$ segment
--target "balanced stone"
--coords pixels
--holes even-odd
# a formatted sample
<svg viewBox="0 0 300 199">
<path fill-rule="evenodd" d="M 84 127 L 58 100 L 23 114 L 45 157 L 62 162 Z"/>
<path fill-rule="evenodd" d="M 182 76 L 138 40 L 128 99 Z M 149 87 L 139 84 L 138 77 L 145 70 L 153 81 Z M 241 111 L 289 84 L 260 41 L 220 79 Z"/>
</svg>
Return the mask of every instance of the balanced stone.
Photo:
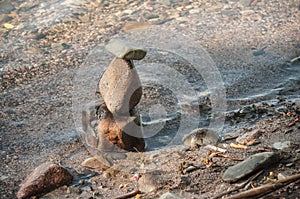
<svg viewBox="0 0 300 199">
<path fill-rule="evenodd" d="M 110 52 L 116 56 L 116 57 L 127 60 L 140 60 L 144 58 L 147 52 L 146 50 L 131 43 L 123 40 L 117 39 L 111 39 L 107 45 L 105 46 L 106 50 Z"/>
<path fill-rule="evenodd" d="M 279 154 L 272 152 L 265 152 L 257 154 L 251 156 L 245 160 L 235 165 L 228 168 L 223 175 L 222 179 L 227 182 L 234 182 L 247 176 L 256 171 L 258 171 L 269 166 L 273 165 L 279 161 Z"/>
<path fill-rule="evenodd" d="M 128 115 L 128 112 L 136 106 L 139 102 L 141 98 L 142 94 L 142 88 L 140 80 L 137 72 L 133 65 L 132 61 L 118 58 L 115 58 L 105 72 L 102 77 L 99 83 L 99 91 L 106 105 L 110 112 L 114 114 L 117 113 L 122 115 Z"/>
<path fill-rule="evenodd" d="M 119 151 L 118 148 L 128 151 L 144 151 L 145 147 L 145 141 L 144 143 L 142 128 L 137 121 L 140 120 L 138 116 L 121 117 L 116 120 L 111 112 L 106 108 L 104 104 L 100 107 L 102 110 L 106 110 L 105 114 L 100 119 L 97 130 L 98 132 L 98 138 L 99 140 L 98 149 L 102 150 Z"/>
<path fill-rule="evenodd" d="M 194 130 L 190 133 L 183 139 L 184 145 L 192 147 L 200 146 L 205 145 L 213 144 L 213 145 L 220 141 L 220 138 L 218 134 L 212 130 L 208 129 L 200 128 Z"/>
<path fill-rule="evenodd" d="M 129 151 L 145 151 L 145 144 L 139 113 L 135 107 L 139 102 L 142 96 L 142 86 L 137 72 L 131 60 L 138 60 L 144 58 L 146 54 L 145 50 L 127 42 L 113 39 L 107 44 L 106 49 L 116 55 L 100 79 L 97 91 L 101 95 L 102 99 L 97 102 L 99 106 L 89 106 L 82 111 L 82 137 L 85 145 L 92 151 L 96 151 L 97 156 L 82 163 L 84 166 L 92 168 L 98 168 L 100 162 L 105 164 L 111 166 L 113 161 L 122 158 L 127 157 L 119 154 Z"/>
</svg>

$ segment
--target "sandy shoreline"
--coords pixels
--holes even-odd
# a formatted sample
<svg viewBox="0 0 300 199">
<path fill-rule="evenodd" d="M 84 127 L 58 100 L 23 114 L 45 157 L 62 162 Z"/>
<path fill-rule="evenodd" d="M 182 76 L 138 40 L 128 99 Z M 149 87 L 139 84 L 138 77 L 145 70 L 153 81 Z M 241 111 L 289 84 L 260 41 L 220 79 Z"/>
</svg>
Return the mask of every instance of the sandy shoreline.
<svg viewBox="0 0 300 199">
<path fill-rule="evenodd" d="M 73 122 L 72 101 L 73 79 L 78 69 L 95 46 L 101 45 L 112 36 L 139 28 L 150 28 L 149 24 L 165 33 L 175 31 L 190 36 L 198 42 L 207 50 L 221 72 L 226 83 L 228 102 L 242 107 L 266 99 L 256 97 L 258 87 L 260 92 L 267 91 L 278 87 L 283 89 L 270 95 L 267 99 L 285 98 L 283 105 L 289 107 L 283 112 L 294 111 L 288 103 L 289 99 L 299 99 L 299 76 L 290 74 L 297 74 L 297 65 L 290 65 L 289 61 L 300 54 L 299 5 L 297 1 L 282 2 L 276 1 L 250 1 L 242 0 L 221 2 L 206 1 L 202 2 L 184 1 L 180 2 L 164 1 L 157 3 L 150 1 L 122 1 L 113 3 L 105 2 L 82 2 L 77 5 L 65 1 L 62 11 L 58 11 L 59 4 L 40 5 L 32 1 L 16 3 L 12 2 L 12 9 L 7 9 L 1 14 L 0 41 L 2 47 L 0 51 L 1 111 L 1 127 L 0 134 L 1 148 L 0 198 L 14 198 L 20 183 L 32 170 L 43 162 L 50 161 L 62 164 L 72 168 L 81 173 L 88 173 L 92 172 L 80 166 L 81 161 L 90 156 L 79 140 Z M 244 117 L 243 122 L 255 125 L 266 129 L 267 133 L 260 146 L 271 145 L 273 141 L 297 138 L 299 131 L 299 122 L 289 128 L 291 118 L 278 116 L 276 114 L 253 121 Z M 190 175 L 191 184 L 171 189 L 177 193 L 181 191 L 190 196 L 209 198 L 216 195 L 214 186 L 219 183 L 223 185 L 219 178 L 225 168 L 221 166 L 216 169 L 201 169 Z M 88 182 L 90 186 L 103 187 L 96 191 L 101 193 L 98 198 L 111 196 L 110 194 L 120 195 L 134 188 L 135 184 L 129 179 L 130 175 L 119 174 L 109 179 L 95 177 Z M 51 193 L 44 198 L 69 197 L 85 197 L 93 195 L 95 191 L 83 190 L 82 196 L 75 191 L 70 193 L 66 186 L 55 192 Z M 299 161 L 287 169 L 284 164 L 276 168 L 277 173 L 286 171 L 285 175 L 294 174 L 299 168 Z M 203 180 L 201 184 L 197 184 L 200 175 L 205 179 L 209 170 L 215 176 L 207 181 Z M 186 162 L 189 156 L 195 157 L 196 151 L 186 151 L 181 159 Z M 294 156 L 299 158 L 299 140 L 295 139 Z M 244 156 L 254 153 L 256 148 L 248 152 L 232 151 L 232 155 L 237 154 Z M 52 10 L 57 15 L 56 19 L 44 24 Z M 167 186 L 151 197 L 157 197 L 167 190 Z M 4 22 L 14 25 L 14 29 L 4 28 Z M 299 190 L 299 182 L 290 189 L 294 192 Z M 130 184 L 127 189 L 119 189 L 120 184 Z M 176 163 L 172 162 L 175 157 L 169 157 L 170 165 L 177 167 Z M 246 73 L 240 72 L 241 68 L 248 71 Z M 210 183 L 212 185 L 205 188 L 201 187 Z M 283 190 L 282 193 L 288 194 L 289 190 Z M 180 174 L 173 178 L 179 180 Z M 298 101 L 293 107 L 299 107 Z M 98 185 L 99 181 L 103 181 L 103 185 Z M 223 166 L 232 163 L 227 161 Z M 268 170 L 263 175 L 268 175 Z M 211 183 L 214 179 L 216 184 Z"/>
</svg>

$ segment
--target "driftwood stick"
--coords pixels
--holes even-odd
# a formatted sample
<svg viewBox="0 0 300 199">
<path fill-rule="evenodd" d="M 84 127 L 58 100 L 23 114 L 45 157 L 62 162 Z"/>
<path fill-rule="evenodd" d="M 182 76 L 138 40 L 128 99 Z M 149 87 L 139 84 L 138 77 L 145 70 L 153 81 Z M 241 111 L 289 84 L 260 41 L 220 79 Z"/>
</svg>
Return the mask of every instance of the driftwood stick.
<svg viewBox="0 0 300 199">
<path fill-rule="evenodd" d="M 259 176 L 264 170 L 262 170 L 260 171 L 244 182 L 238 185 L 237 184 L 235 188 L 222 193 L 212 198 L 213 199 L 218 199 L 225 195 L 227 195 L 233 192 L 237 191 L 242 188 L 246 186 L 249 183 Z"/>
<path fill-rule="evenodd" d="M 281 180 L 278 180 L 278 181 L 274 183 L 270 183 L 253 189 L 242 192 L 226 198 L 224 199 L 236 199 L 245 198 L 243 199 L 252 198 L 258 198 L 272 192 L 281 188 L 287 185 L 300 179 L 300 174 L 295 174 L 297 175 L 293 175 Z"/>
<path fill-rule="evenodd" d="M 130 192 L 121 196 L 119 196 L 113 199 L 126 199 L 136 196 L 136 195 L 141 193 L 141 191 L 140 190 L 137 190 Z"/>
</svg>

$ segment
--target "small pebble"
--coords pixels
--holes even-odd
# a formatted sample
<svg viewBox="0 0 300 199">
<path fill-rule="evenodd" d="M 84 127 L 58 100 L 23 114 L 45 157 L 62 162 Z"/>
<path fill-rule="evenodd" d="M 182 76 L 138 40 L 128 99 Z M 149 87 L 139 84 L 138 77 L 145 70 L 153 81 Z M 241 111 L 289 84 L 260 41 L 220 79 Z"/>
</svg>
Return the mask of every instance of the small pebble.
<svg viewBox="0 0 300 199">
<path fill-rule="evenodd" d="M 183 138 L 184 145 L 192 147 L 200 146 L 205 145 L 212 144 L 216 144 L 220 141 L 220 137 L 217 133 L 212 130 L 208 129 L 199 128 L 194 130 L 186 136 Z"/>
<path fill-rule="evenodd" d="M 80 180 L 79 183 L 80 185 L 84 185 L 85 184 L 85 180 Z"/>
<path fill-rule="evenodd" d="M 194 166 L 190 166 L 185 170 L 187 174 L 188 173 L 189 173 L 197 169 L 198 168 Z"/>
<path fill-rule="evenodd" d="M 279 172 L 277 176 L 278 180 L 282 180 L 286 178 L 287 177 L 282 174 L 280 173 Z"/>
</svg>

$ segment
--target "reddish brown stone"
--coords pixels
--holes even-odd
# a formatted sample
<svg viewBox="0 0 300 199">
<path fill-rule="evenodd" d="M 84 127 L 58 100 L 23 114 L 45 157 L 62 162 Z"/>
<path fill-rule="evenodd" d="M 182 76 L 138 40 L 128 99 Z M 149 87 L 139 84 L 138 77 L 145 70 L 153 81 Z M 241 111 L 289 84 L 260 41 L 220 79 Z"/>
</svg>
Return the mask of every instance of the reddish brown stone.
<svg viewBox="0 0 300 199">
<path fill-rule="evenodd" d="M 112 112 L 111 114 L 105 106 L 106 105 L 102 105 L 102 109 L 106 109 L 104 118 L 100 119 L 98 126 L 98 133 L 99 143 L 98 148 L 104 150 L 111 149 L 115 146 L 117 146 L 121 149 L 128 151 L 144 151 L 145 144 L 141 127 L 142 126 L 138 126 L 135 122 L 137 118 L 133 116 L 129 117 L 119 118 L 118 124 L 113 117 Z"/>
<path fill-rule="evenodd" d="M 72 182 L 73 178 L 72 174 L 70 174 L 68 170 L 62 167 L 52 163 L 44 163 L 38 167 L 23 181 L 17 194 L 17 198 L 28 198 L 32 196 L 40 196 L 45 194 L 61 186 L 68 184 Z"/>
</svg>

